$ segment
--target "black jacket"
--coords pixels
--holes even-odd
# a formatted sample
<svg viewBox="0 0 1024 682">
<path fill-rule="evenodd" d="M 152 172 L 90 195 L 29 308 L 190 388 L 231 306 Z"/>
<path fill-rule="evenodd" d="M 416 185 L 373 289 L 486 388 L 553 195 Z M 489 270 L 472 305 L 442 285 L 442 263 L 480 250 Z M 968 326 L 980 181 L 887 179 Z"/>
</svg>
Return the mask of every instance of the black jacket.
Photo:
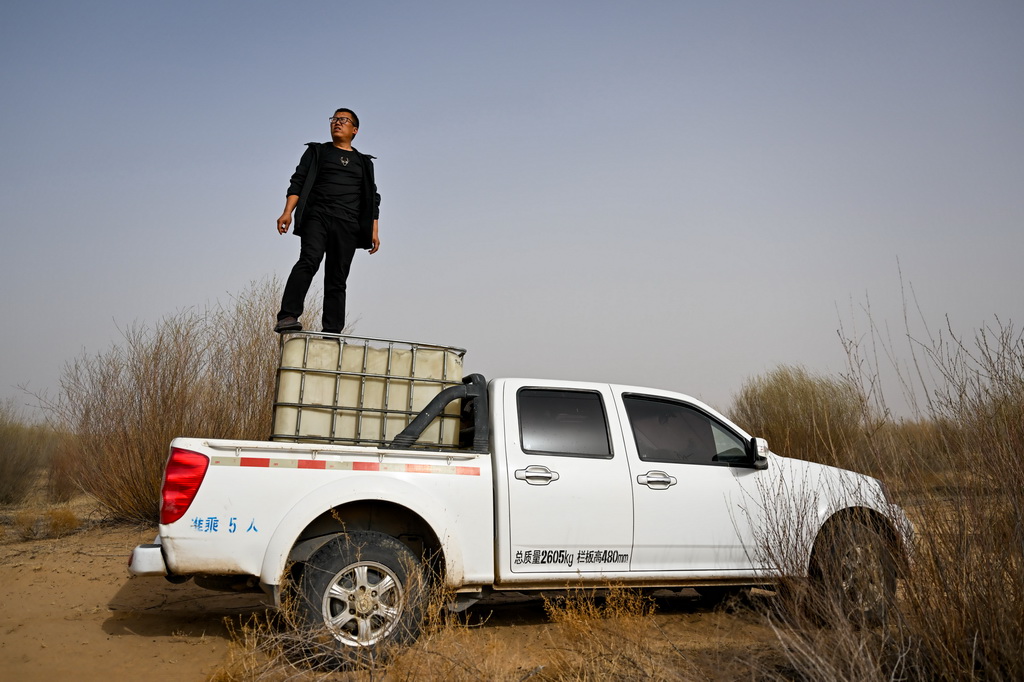
<svg viewBox="0 0 1024 682">
<path fill-rule="evenodd" d="M 291 179 L 287 195 L 299 195 L 294 220 L 294 234 L 302 236 L 302 214 L 316 178 L 320 151 L 325 147 L 333 146 L 331 143 L 323 143 L 309 142 Z M 363 165 L 362 193 L 358 218 L 359 234 L 358 248 L 371 248 L 373 221 L 379 217 L 380 196 L 377 192 L 375 182 L 372 156 L 362 154 L 353 148 L 353 152 L 359 155 Z"/>
</svg>

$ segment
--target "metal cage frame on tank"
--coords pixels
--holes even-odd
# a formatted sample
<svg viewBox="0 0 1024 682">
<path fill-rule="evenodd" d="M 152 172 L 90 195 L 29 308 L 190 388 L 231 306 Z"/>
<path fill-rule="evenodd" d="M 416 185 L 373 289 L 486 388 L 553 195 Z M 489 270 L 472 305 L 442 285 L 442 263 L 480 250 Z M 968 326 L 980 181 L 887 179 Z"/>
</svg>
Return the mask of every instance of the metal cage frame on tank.
<svg viewBox="0 0 1024 682">
<path fill-rule="evenodd" d="M 294 332 L 281 335 L 279 365 L 276 379 L 272 442 L 321 443 L 382 447 L 403 431 L 423 408 L 444 389 L 463 384 L 463 359 L 466 349 L 436 344 L 316 332 Z M 459 446 L 461 401 L 455 399 L 434 419 L 417 440 L 415 446 L 433 449 L 453 449 Z"/>
</svg>

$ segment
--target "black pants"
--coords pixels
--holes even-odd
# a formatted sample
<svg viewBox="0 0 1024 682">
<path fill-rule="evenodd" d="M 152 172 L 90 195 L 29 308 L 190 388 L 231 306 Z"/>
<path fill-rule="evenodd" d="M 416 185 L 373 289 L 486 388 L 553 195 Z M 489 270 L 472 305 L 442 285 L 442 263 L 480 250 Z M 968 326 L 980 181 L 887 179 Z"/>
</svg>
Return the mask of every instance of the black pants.
<svg viewBox="0 0 1024 682">
<path fill-rule="evenodd" d="M 349 221 L 314 214 L 304 218 L 299 259 L 292 269 L 284 290 L 278 321 L 287 317 L 299 318 L 304 309 L 304 301 L 314 276 L 326 254 L 322 331 L 338 333 L 344 329 L 345 323 L 347 278 L 356 248 L 357 225 Z"/>
</svg>

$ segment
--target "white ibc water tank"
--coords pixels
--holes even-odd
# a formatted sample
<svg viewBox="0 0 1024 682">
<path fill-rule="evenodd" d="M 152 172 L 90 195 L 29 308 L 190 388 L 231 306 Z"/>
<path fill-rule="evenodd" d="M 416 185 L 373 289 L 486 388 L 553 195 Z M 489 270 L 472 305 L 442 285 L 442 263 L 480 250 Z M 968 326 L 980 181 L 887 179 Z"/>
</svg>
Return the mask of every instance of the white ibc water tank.
<svg viewBox="0 0 1024 682">
<path fill-rule="evenodd" d="M 349 444 L 375 446 L 390 442 L 442 389 L 462 384 L 464 349 L 420 343 L 361 337 L 297 333 L 282 336 L 274 412 L 273 441 Z M 454 401 L 425 430 L 416 444 L 429 447 L 453 447 L 458 445 L 460 410 L 460 401 Z"/>
</svg>

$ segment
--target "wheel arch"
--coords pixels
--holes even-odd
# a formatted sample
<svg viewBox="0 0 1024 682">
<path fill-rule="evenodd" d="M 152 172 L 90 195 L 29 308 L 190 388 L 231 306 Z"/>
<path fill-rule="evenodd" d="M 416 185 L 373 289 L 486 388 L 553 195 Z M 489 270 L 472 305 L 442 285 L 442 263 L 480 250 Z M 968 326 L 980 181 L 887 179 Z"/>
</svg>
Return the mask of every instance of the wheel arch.
<svg viewBox="0 0 1024 682">
<path fill-rule="evenodd" d="M 376 531 L 395 538 L 406 546 L 434 571 L 443 576 L 445 571 L 445 549 L 441 539 L 424 517 L 407 507 L 391 501 L 361 499 L 341 504 L 325 511 L 310 521 L 297 538 L 288 555 L 288 563 L 300 563 L 305 561 L 322 546 L 338 535 L 358 531 Z"/>
<path fill-rule="evenodd" d="M 854 506 L 837 510 L 822 524 L 815 538 L 810 555 L 807 570 L 811 578 L 820 564 L 819 558 L 825 549 L 828 536 L 846 524 L 859 523 L 879 533 L 894 563 L 898 576 L 902 577 L 909 569 L 910 559 L 895 522 L 877 510 L 862 506 Z"/>
<path fill-rule="evenodd" d="M 361 495 L 344 494 L 332 489 L 321 489 L 309 494 L 286 515 L 275 531 L 265 553 L 261 571 L 261 583 L 275 594 L 292 565 L 307 558 L 327 541 L 345 531 L 370 530 L 391 535 L 408 546 L 419 556 L 426 554 L 432 558 L 432 568 L 440 572 L 448 583 L 461 581 L 463 576 L 463 561 L 458 538 L 452 534 L 453 526 L 439 501 L 434 499 L 421 488 L 400 480 L 382 477 L 360 488 Z M 417 550 L 421 542 L 422 552 Z"/>
</svg>

